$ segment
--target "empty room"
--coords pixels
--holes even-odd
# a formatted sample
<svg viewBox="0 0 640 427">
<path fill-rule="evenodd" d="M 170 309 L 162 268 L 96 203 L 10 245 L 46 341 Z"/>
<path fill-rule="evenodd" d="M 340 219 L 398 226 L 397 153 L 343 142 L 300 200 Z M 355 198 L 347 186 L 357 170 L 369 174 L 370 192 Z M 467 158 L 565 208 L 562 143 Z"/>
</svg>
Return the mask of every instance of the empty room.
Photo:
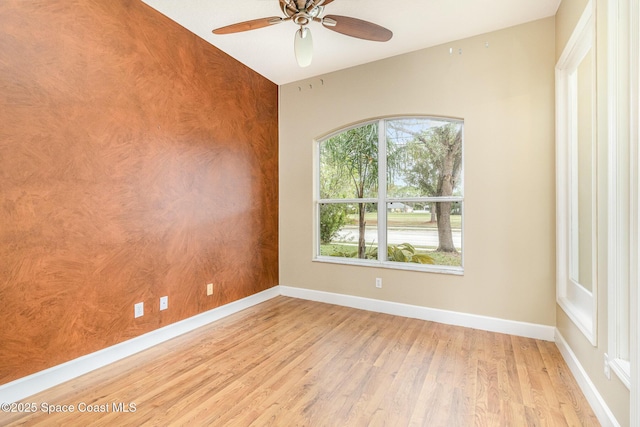
<svg viewBox="0 0 640 427">
<path fill-rule="evenodd" d="M 640 109 L 640 0 L 406 0 L 179 0 L 4 0 L 0 2 L 0 425 L 435 426 L 640 426 L 638 176 L 638 116 Z"/>
</svg>

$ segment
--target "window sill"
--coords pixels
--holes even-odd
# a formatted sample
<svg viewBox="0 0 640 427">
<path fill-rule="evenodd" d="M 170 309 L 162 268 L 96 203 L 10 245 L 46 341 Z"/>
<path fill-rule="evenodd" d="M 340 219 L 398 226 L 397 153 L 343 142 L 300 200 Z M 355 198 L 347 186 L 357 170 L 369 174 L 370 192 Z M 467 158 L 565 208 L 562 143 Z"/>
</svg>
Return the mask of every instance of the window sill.
<svg viewBox="0 0 640 427">
<path fill-rule="evenodd" d="M 319 256 L 312 259 L 313 262 L 318 262 L 365 267 L 372 267 L 390 269 L 424 272 L 442 274 L 458 275 L 460 276 L 464 275 L 464 270 L 462 267 L 446 266 L 439 266 L 426 264 L 390 262 L 388 261 L 384 262 L 372 260 L 365 260 L 350 258 L 342 258 L 323 256 Z"/>
</svg>

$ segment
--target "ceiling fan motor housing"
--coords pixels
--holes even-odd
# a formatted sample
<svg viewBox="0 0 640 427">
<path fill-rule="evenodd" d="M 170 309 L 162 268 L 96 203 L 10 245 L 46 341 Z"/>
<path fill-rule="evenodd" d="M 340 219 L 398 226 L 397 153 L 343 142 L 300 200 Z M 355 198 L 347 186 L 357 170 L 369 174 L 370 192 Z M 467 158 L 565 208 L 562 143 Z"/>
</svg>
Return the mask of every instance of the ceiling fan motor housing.
<svg viewBox="0 0 640 427">
<path fill-rule="evenodd" d="M 297 25 L 302 26 L 308 25 L 313 19 L 319 17 L 325 7 L 318 5 L 323 2 L 312 2 L 307 3 L 303 8 L 296 7 L 292 2 L 285 4 L 281 3 L 283 12 Z"/>
</svg>

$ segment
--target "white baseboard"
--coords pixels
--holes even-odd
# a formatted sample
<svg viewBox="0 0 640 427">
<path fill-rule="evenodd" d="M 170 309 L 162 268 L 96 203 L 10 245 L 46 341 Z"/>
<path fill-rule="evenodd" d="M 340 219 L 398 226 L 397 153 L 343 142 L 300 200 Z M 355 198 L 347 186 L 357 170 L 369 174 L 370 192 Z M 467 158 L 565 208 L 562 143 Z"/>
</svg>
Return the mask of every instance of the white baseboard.
<svg viewBox="0 0 640 427">
<path fill-rule="evenodd" d="M 596 416 L 603 427 L 621 427 L 617 420 L 580 363 L 575 354 L 559 331 L 556 328 L 555 335 L 555 342 L 560 352 L 568 366 Z"/>
<path fill-rule="evenodd" d="M 19 401 L 42 391 L 139 352 L 245 309 L 280 295 L 277 286 L 261 292 L 164 327 L 118 344 L 19 379 L 0 386 L 0 403 L 10 403 Z"/>
<path fill-rule="evenodd" d="M 489 331 L 514 335 L 554 342 L 555 327 L 464 313 L 431 308 L 387 301 L 366 298 L 301 288 L 283 286 L 279 286 L 281 295 L 350 307 L 354 308 L 419 319 Z"/>
<path fill-rule="evenodd" d="M 277 286 L 259 293 L 200 314 L 121 343 L 19 379 L 0 386 L 0 402 L 16 402 L 40 392 L 149 348 L 173 338 L 280 295 L 334 304 L 360 309 L 466 327 L 550 341 L 554 340 L 555 327 L 450 311 L 366 298 L 306 289 L 282 286 Z"/>
</svg>

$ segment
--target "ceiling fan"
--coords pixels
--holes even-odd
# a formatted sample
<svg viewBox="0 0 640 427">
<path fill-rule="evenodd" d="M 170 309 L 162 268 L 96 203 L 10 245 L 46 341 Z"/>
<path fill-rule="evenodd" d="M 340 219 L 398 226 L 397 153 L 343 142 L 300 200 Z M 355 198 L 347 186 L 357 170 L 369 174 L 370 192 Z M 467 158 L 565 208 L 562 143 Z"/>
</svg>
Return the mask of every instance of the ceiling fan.
<svg viewBox="0 0 640 427">
<path fill-rule="evenodd" d="M 351 17 L 336 15 L 330 15 L 322 16 L 325 6 L 333 2 L 335 0 L 278 0 L 280 8 L 286 17 L 266 17 L 237 23 L 212 30 L 214 34 L 227 34 L 247 31 L 261 28 L 287 21 L 291 21 L 300 27 L 295 33 L 294 44 L 295 57 L 299 66 L 304 67 L 310 65 L 312 59 L 313 43 L 310 29 L 306 26 L 312 22 L 319 22 L 326 28 L 344 35 L 371 41 L 385 42 L 391 39 L 393 35 L 391 31 L 374 23 Z"/>
</svg>

